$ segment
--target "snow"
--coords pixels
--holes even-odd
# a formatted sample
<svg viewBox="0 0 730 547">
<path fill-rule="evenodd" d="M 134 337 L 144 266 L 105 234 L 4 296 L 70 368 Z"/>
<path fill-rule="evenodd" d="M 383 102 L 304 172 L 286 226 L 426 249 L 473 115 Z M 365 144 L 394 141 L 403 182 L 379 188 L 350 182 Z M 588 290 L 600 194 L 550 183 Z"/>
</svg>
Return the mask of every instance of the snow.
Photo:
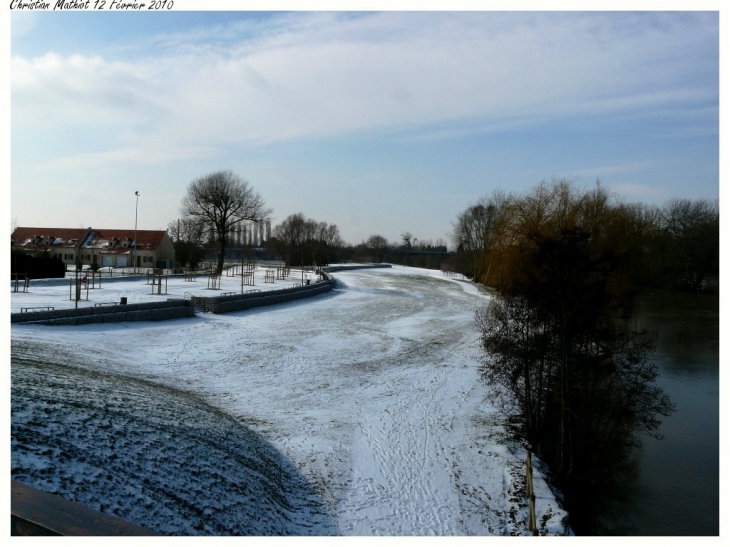
<svg viewBox="0 0 730 547">
<path fill-rule="evenodd" d="M 489 296 L 472 283 L 445 277 L 442 272 L 397 266 L 391 269 L 342 271 L 334 274 L 338 281 L 335 291 L 303 301 L 223 315 L 208 314 L 176 321 L 56 327 L 17 324 L 11 327 L 12 375 L 12 478 L 167 534 L 236 535 L 330 535 L 371 536 L 528 535 L 524 449 L 509 438 L 478 374 L 480 351 L 474 320 L 475 311 Z M 537 519 L 542 534 L 563 534 L 565 513 L 536 469 Z M 31 284 L 31 294 L 12 294 L 13 309 L 34 297 L 48 305 L 63 297 L 64 287 L 37 289 Z M 150 288 L 138 281 L 118 283 L 131 303 Z"/>
<path fill-rule="evenodd" d="M 93 307 L 97 304 L 119 303 L 121 297 L 126 297 L 129 304 L 157 301 L 171 299 L 185 299 L 187 295 L 198 297 L 213 297 L 231 292 L 238 294 L 251 290 L 263 292 L 287 288 L 301 284 L 303 279 L 315 283 L 318 276 L 311 271 L 292 269 L 286 279 L 274 279 L 273 283 L 264 283 L 265 274 L 267 270 L 277 273 L 275 267 L 268 268 L 259 266 L 254 273 L 255 286 L 242 285 L 241 276 L 224 274 L 219 277 L 219 288 L 209 289 L 210 283 L 208 274 L 197 274 L 192 281 L 186 281 L 183 275 L 162 276 L 161 286 L 152 284 L 152 277 L 148 275 L 107 277 L 106 270 L 101 281 L 97 278 L 92 282 L 92 277 L 88 276 L 88 289 L 83 284 L 78 308 Z M 22 280 L 18 293 L 11 293 L 11 312 L 16 313 L 25 307 L 52 307 L 56 309 L 76 308 L 71 289 L 75 277 L 68 277 L 63 279 L 31 280 L 29 292 L 22 292 Z M 11 284 L 11 291 L 14 290 L 14 280 Z"/>
</svg>

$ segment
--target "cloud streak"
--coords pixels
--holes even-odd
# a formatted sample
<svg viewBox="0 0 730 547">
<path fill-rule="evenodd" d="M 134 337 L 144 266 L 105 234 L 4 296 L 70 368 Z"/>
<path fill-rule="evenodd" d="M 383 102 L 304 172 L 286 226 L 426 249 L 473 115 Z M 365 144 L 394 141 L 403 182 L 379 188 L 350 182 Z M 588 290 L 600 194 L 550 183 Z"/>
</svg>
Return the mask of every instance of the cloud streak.
<svg viewBox="0 0 730 547">
<path fill-rule="evenodd" d="M 14 213 L 26 224 L 124 224 L 134 217 L 134 190 L 141 190 L 152 213 L 145 219 L 158 229 L 176 217 L 185 184 L 194 177 L 227 167 L 252 180 L 281 218 L 300 210 L 310 217 L 340 224 L 344 238 L 354 242 L 380 230 L 390 240 L 406 230 L 425 238 L 443 237 L 457 211 L 497 185 L 517 191 L 546 177 L 578 174 L 583 181 L 599 178 L 610 188 L 622 188 L 631 198 L 650 199 L 659 186 L 684 191 L 688 172 L 712 195 L 716 190 L 719 94 L 718 13 L 528 12 L 421 12 L 177 13 L 155 19 L 131 14 L 46 14 L 22 21 L 14 16 L 11 67 L 12 198 Z M 129 197 L 127 213 L 116 204 Z"/>
<path fill-rule="evenodd" d="M 293 139 L 329 137 L 365 131 L 419 129 L 446 123 L 491 126 L 565 117 L 630 112 L 642 113 L 657 108 L 685 109 L 717 98 L 717 87 L 698 85 L 716 65 L 693 62 L 707 56 L 706 32 L 701 38 L 691 32 L 699 25 L 712 28 L 713 18 L 700 13 L 688 18 L 668 18 L 661 15 L 608 16 L 600 14 L 392 13 L 360 15 L 316 13 L 286 15 L 173 35 L 152 36 L 148 41 L 159 45 L 155 55 L 122 62 L 81 54 L 61 56 L 52 52 L 38 58 L 12 57 L 13 130 L 29 127 L 80 127 L 90 134 L 110 124 L 120 128 L 119 147 L 143 139 L 215 146 L 226 143 L 253 144 Z"/>
</svg>

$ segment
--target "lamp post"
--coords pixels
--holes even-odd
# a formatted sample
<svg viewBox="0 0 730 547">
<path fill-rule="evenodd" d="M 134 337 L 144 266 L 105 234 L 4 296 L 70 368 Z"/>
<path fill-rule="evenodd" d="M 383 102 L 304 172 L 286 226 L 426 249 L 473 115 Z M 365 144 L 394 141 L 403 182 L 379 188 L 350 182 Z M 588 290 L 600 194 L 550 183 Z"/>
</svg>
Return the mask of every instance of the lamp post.
<svg viewBox="0 0 730 547">
<path fill-rule="evenodd" d="M 135 211 L 135 221 L 134 244 L 134 268 L 133 270 L 136 275 L 137 272 L 137 245 L 138 247 L 137 238 L 137 216 L 138 204 L 139 192 L 135 191 L 136 200 Z"/>
<path fill-rule="evenodd" d="M 75 260 L 76 264 L 75 269 L 75 293 L 74 297 L 75 305 L 75 309 L 78 309 L 78 302 L 80 298 L 80 287 L 78 277 L 79 270 L 81 266 L 80 251 L 81 253 L 81 245 L 79 242 L 76 247 Z"/>
</svg>

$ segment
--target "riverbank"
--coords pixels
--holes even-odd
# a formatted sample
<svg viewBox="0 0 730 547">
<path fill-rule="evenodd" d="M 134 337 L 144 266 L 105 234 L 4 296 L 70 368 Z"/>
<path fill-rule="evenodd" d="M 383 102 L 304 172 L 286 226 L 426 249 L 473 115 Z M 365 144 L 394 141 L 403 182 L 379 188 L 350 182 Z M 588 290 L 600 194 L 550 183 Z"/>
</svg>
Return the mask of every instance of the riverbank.
<svg viewBox="0 0 730 547">
<path fill-rule="evenodd" d="M 11 330 L 13 383 L 13 478 L 45 490 L 59 490 L 94 508 L 102 506 L 127 520 L 169 534 L 244 534 L 247 524 L 260 535 L 305 534 L 300 526 L 309 522 L 308 535 L 528 535 L 524 450 L 510 440 L 499 412 L 485 400 L 485 389 L 478 374 L 480 351 L 474 325 L 474 310 L 488 298 L 474 285 L 448 278 L 440 271 L 399 268 L 338 273 L 338 288 L 308 301 L 218 316 L 212 314 L 168 323 L 50 328 L 14 325 Z M 176 440 L 200 430 L 196 420 L 169 420 L 167 409 L 206 404 L 206 414 L 219 413 L 264 440 L 304 478 L 294 507 L 309 507 L 273 524 L 254 528 L 264 504 L 239 519 L 242 529 L 195 530 L 190 506 L 204 515 L 214 510 L 219 486 L 204 453 L 186 451 Z M 31 362 L 51 362 L 58 373 L 93 375 L 111 388 L 78 393 L 79 409 L 68 408 L 69 420 L 49 421 L 64 405 L 50 390 L 45 399 L 26 390 L 45 383 L 32 381 Z M 539 472 L 535 474 L 538 518 L 541 534 L 563 534 L 565 515 Z M 104 406 L 105 394 L 115 393 L 113 406 L 165 432 L 135 439 L 126 435 L 140 429 L 121 423 L 113 408 Z M 74 457 L 62 462 L 49 439 L 73 440 L 77 432 L 107 440 L 68 454 Z M 153 514 L 144 508 L 155 500 L 151 492 L 192 491 L 201 493 L 181 503 L 165 502 L 165 513 Z M 135 479 L 105 471 L 110 460 L 147 470 Z M 139 397 L 135 384 L 153 387 L 165 396 Z M 194 465 L 168 466 L 164 463 L 194 457 Z M 19 448 L 19 433 L 36 444 Z M 154 410 L 131 401 L 155 401 Z M 60 380 L 68 389 L 81 383 Z"/>
</svg>

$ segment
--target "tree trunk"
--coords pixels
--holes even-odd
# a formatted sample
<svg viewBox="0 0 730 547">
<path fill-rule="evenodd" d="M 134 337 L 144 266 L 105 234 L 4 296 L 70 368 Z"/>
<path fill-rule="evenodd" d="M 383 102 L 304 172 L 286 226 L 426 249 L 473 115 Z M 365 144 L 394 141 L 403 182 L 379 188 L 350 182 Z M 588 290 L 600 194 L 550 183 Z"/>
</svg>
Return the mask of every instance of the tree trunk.
<svg viewBox="0 0 730 547">
<path fill-rule="evenodd" d="M 219 239 L 217 259 L 216 275 L 222 275 L 223 265 L 224 267 L 225 249 L 226 245 L 225 242 L 225 237 Z"/>
</svg>

